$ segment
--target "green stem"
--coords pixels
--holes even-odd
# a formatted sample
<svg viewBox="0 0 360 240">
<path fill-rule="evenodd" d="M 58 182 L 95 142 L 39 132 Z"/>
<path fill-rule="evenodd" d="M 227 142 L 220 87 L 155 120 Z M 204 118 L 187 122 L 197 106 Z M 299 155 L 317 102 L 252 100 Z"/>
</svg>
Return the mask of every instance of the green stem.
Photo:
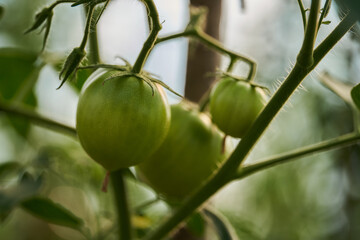
<svg viewBox="0 0 360 240">
<path fill-rule="evenodd" d="M 79 47 L 82 50 L 84 50 L 88 39 L 90 30 L 91 28 L 91 24 L 93 17 L 94 10 L 96 5 L 94 4 L 90 4 L 89 7 L 87 17 L 85 29 L 83 38 L 81 43 Z"/>
<path fill-rule="evenodd" d="M 209 47 L 226 54 L 231 58 L 229 59 L 238 59 L 243 61 L 249 64 L 250 65 L 250 69 L 249 73 L 247 77 L 250 81 L 254 78 L 256 71 L 256 62 L 247 57 L 238 54 L 234 52 L 223 47 L 221 43 L 204 32 L 197 29 L 195 37 L 201 42 Z"/>
<path fill-rule="evenodd" d="M 182 37 L 187 37 L 195 35 L 193 31 L 185 31 L 180 33 L 170 35 L 165 37 L 160 37 L 156 40 L 155 45 L 160 43 L 163 42 L 174 39 Z"/>
<path fill-rule="evenodd" d="M 143 46 L 143 47 L 134 65 L 132 71 L 135 73 L 140 73 L 150 53 L 154 46 L 157 39 L 158 34 L 162 27 L 159 20 L 159 16 L 155 5 L 153 1 L 154 0 L 143 0 L 142 2 L 145 4 L 149 15 L 152 22 L 151 26 L 151 30 L 149 35 Z"/>
<path fill-rule="evenodd" d="M 90 51 L 89 54 L 89 63 L 92 64 L 96 64 L 100 63 L 99 47 L 97 33 L 97 26 L 98 25 L 94 24 L 92 30 L 89 34 L 89 47 Z M 89 8 L 85 7 L 84 6 L 86 14 L 89 14 Z"/>
<path fill-rule="evenodd" d="M 228 66 L 226 72 L 230 72 L 234 69 L 233 68 L 235 65 L 237 59 L 233 57 L 230 57 L 230 61 Z M 253 73 L 249 73 L 249 75 L 251 74 Z"/>
<path fill-rule="evenodd" d="M 302 18 L 304 30 L 306 29 L 307 22 L 305 9 L 303 4 L 302 1 L 303 0 L 298 0 L 298 4 L 300 8 Z"/>
<path fill-rule="evenodd" d="M 360 139 L 360 135 L 357 133 L 351 133 L 342 136 L 304 147 L 289 152 L 274 156 L 270 158 L 263 160 L 258 163 L 253 164 L 244 166 L 238 170 L 237 174 L 234 179 L 241 179 L 248 176 L 252 174 L 266 169 L 280 164 L 286 163 L 292 160 L 311 154 L 324 151 L 346 146 L 351 145 L 357 143 Z"/>
<path fill-rule="evenodd" d="M 318 32 L 323 21 L 323 20 L 327 15 L 329 11 L 331 3 L 331 0 L 326 0 L 326 1 L 323 8 L 322 12 L 319 19 L 319 25 L 317 31 Z"/>
<path fill-rule="evenodd" d="M 122 169 L 113 172 L 112 171 L 110 175 L 112 182 L 114 192 L 116 208 L 117 208 L 118 223 L 119 231 L 119 240 L 131 240 L 132 238 L 131 216 L 130 211 L 128 207 L 128 203 L 126 187 L 125 179 L 124 174 L 125 176 L 125 170 L 127 169 Z"/>
<path fill-rule="evenodd" d="M 59 0 L 55 2 L 51 5 L 50 5 L 49 9 L 53 9 L 58 5 L 64 3 L 73 3 L 77 1 L 75 0 Z"/>
<path fill-rule="evenodd" d="M 0 102 L 0 112 L 4 112 L 14 116 L 23 118 L 28 120 L 40 126 L 59 132 L 64 133 L 71 136 L 76 138 L 77 136 L 76 131 L 74 128 L 67 126 L 63 124 L 47 118 L 43 117 L 36 113 L 22 107 L 17 106 L 13 106 L 5 104 L 2 102 Z"/>
<path fill-rule="evenodd" d="M 318 27 L 318 16 L 320 9 L 320 0 L 312 0 L 308 23 L 306 26 L 304 39 L 303 44 L 297 58 L 297 63 L 301 65 L 305 68 L 311 67 L 313 65 L 314 61 L 313 56 L 314 46 L 316 38 Z"/>
<path fill-rule="evenodd" d="M 232 69 L 236 60 L 241 60 L 249 64 L 250 68 L 247 78 L 251 81 L 254 77 L 256 72 L 256 62 L 249 58 L 236 53 L 232 51 L 225 48 L 219 41 L 202 31 L 198 29 L 194 30 L 185 30 L 184 32 L 175 34 L 160 38 L 156 41 L 156 44 L 166 41 L 181 37 L 190 37 L 195 38 L 201 42 L 206 46 L 219 52 L 227 55 L 230 57 L 230 61 L 231 65 L 228 67 L 228 71 Z"/>
<path fill-rule="evenodd" d="M 326 50 L 323 46 L 320 50 L 315 51 L 318 55 L 311 67 L 304 67 L 304 61 L 302 64 L 296 63 L 293 69 L 258 117 L 255 122 L 238 145 L 230 157 L 215 175 L 214 175 L 200 188 L 192 195 L 188 198 L 184 200 L 183 204 L 177 209 L 174 212 L 170 218 L 166 219 L 160 227 L 149 233 L 145 238 L 147 240 L 157 240 L 161 239 L 202 204 L 211 196 L 226 184 L 232 180 L 232 177 L 236 175 L 238 168 L 272 120 L 282 107 L 293 92 L 310 71 L 312 71 L 319 62 L 335 44 L 336 42 L 342 38 L 346 31 L 342 31 L 345 29 L 349 30 L 355 22 L 355 20 L 351 21 L 345 20 L 348 18 L 346 17 L 329 36 L 333 40 L 334 45 L 328 45 Z M 311 11 L 312 14 L 319 14 L 315 11 Z M 307 62 L 305 66 L 310 65 Z M 341 31 L 337 29 L 342 29 Z"/>
</svg>

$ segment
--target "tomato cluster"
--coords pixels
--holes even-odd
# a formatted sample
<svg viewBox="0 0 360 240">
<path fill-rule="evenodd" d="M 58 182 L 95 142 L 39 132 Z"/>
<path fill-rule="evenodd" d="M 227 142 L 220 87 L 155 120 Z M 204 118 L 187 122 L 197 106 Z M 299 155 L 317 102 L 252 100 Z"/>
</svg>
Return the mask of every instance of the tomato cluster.
<svg viewBox="0 0 360 240">
<path fill-rule="evenodd" d="M 158 85 L 150 84 L 139 77 L 128 75 L 115 75 L 116 71 L 108 71 L 96 72 L 88 79 L 80 96 L 77 112 L 77 130 L 80 142 L 87 153 L 97 162 L 110 171 L 137 165 L 136 170 L 139 177 L 156 191 L 170 200 L 178 200 L 190 194 L 215 172 L 222 164 L 229 154 L 230 148 L 223 149 L 224 133 L 236 137 L 242 137 L 250 127 L 265 104 L 265 96 L 263 90 L 247 82 L 237 80 L 231 77 L 224 77 L 213 88 L 210 97 L 210 109 L 211 117 L 207 114 L 199 111 L 198 106 L 187 101 L 183 101 L 170 107 L 164 93 Z"/>
</svg>

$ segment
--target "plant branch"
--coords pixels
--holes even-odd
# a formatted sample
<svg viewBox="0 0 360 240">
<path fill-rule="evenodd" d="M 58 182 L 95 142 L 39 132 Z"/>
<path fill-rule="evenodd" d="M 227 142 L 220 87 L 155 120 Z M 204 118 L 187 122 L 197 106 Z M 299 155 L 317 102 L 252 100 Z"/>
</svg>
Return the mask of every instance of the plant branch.
<svg viewBox="0 0 360 240">
<path fill-rule="evenodd" d="M 332 0 L 326 0 L 325 4 L 324 5 L 323 9 L 320 16 L 319 23 L 317 31 L 318 32 L 323 21 L 323 20 L 327 15 L 330 9 L 331 1 Z"/>
<path fill-rule="evenodd" d="M 301 65 L 305 68 L 311 67 L 313 65 L 314 61 L 313 56 L 314 46 L 316 38 L 319 23 L 318 21 L 318 17 L 320 9 L 320 0 L 312 0 L 310 12 L 308 22 L 306 26 L 304 39 L 303 44 L 297 58 L 297 63 Z"/>
<path fill-rule="evenodd" d="M 256 72 L 256 62 L 249 58 L 239 54 L 227 49 L 217 40 L 199 29 L 194 29 L 196 30 L 185 30 L 184 32 L 171 35 L 165 37 L 159 38 L 158 39 L 155 44 L 181 37 L 191 37 L 196 39 L 201 42 L 206 46 L 219 52 L 227 55 L 230 57 L 230 61 L 231 65 L 227 70 L 231 70 L 236 60 L 240 60 L 245 62 L 250 65 L 250 69 L 247 78 L 247 79 L 251 80 L 253 79 Z"/>
<path fill-rule="evenodd" d="M 321 152 L 342 147 L 350 145 L 355 144 L 360 141 L 360 135 L 357 133 L 351 133 L 345 135 L 308 146 L 303 147 L 292 151 L 277 155 L 261 161 L 257 163 L 245 166 L 239 169 L 234 179 L 241 179 L 250 175 L 257 172 L 264 170 L 277 165 L 285 163 L 310 154 Z"/>
<path fill-rule="evenodd" d="M 166 219 L 158 228 L 148 234 L 145 238 L 147 240 L 158 240 L 162 238 L 195 210 L 201 206 L 207 199 L 233 179 L 237 172 L 238 167 L 242 163 L 262 134 L 266 129 L 272 120 L 305 77 L 309 74 L 326 54 L 346 32 L 345 29 L 349 30 L 356 21 L 349 21 L 345 18 L 328 37 L 325 41 L 330 37 L 332 44 L 327 44 L 326 47 L 322 47 L 320 52 L 315 51 L 318 55 L 314 60 L 313 64 L 304 61 L 299 65 L 298 61 L 283 83 L 260 114 L 252 126 L 238 145 L 235 150 L 229 158 L 219 170 L 188 198 L 184 200 L 183 204 L 173 212 L 170 218 Z M 317 22 L 309 21 L 309 24 L 315 24 L 309 29 L 316 29 Z M 312 41 L 311 37 L 305 36 L 304 41 Z M 318 11 L 311 10 L 312 15 L 318 15 Z M 316 9 L 318 4 L 311 3 Z M 309 30 L 305 33 L 313 35 Z M 306 46 L 312 44 L 302 44 Z M 313 1 L 318 3 L 318 0 Z M 340 32 L 339 28 L 343 29 Z"/>
<path fill-rule="evenodd" d="M 162 27 L 159 20 L 159 16 L 155 5 L 153 1 L 154 0 L 142 0 L 142 1 L 145 5 L 147 9 L 149 20 L 151 20 L 151 30 L 149 35 L 143 46 L 143 47 L 133 67 L 132 71 L 135 73 L 140 73 L 150 53 L 154 46 L 157 39 L 158 34 Z"/>
<path fill-rule="evenodd" d="M 0 102 L 0 112 L 4 112 L 8 114 L 26 119 L 40 126 L 59 132 L 64 133 L 71 136 L 75 138 L 77 137 L 76 131 L 74 128 L 67 126 L 63 124 L 47 118 L 43 117 L 36 113 L 22 107 L 17 106 L 13 106 L 5 104 L 2 102 Z"/>
<path fill-rule="evenodd" d="M 93 24 L 92 28 L 89 34 L 89 50 L 90 48 L 89 55 L 89 60 L 90 64 L 96 64 L 100 63 L 99 47 L 98 43 L 97 32 L 97 24 Z M 84 7 L 86 14 L 89 14 L 89 8 L 85 7 Z"/>
<path fill-rule="evenodd" d="M 117 208 L 118 223 L 119 233 L 119 240 L 131 240 L 132 238 L 131 216 L 130 211 L 128 205 L 127 193 L 126 188 L 125 177 L 127 169 L 121 169 L 110 173 L 110 175 L 112 182 L 114 192 L 116 208 Z"/>
<path fill-rule="evenodd" d="M 91 28 L 91 24 L 93 17 L 94 10 L 96 5 L 94 4 L 90 4 L 87 11 L 87 16 L 85 29 L 83 38 L 81 43 L 79 47 L 81 50 L 85 50 L 85 48 L 89 35 L 89 33 Z"/>
<path fill-rule="evenodd" d="M 302 18 L 304 30 L 306 30 L 306 28 L 307 22 L 305 9 L 303 4 L 302 0 L 298 0 L 298 5 L 299 5 Z"/>
</svg>

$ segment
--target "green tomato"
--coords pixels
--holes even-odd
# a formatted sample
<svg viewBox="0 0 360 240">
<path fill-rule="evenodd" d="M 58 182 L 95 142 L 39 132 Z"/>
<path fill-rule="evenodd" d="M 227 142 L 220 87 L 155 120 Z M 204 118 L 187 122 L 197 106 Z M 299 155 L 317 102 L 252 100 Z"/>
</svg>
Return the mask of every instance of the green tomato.
<svg viewBox="0 0 360 240">
<path fill-rule="evenodd" d="M 106 79 L 118 72 L 115 71 L 104 71 L 100 72 L 96 71 L 88 80 L 85 85 L 80 97 L 77 109 L 76 122 L 76 127 L 79 139 L 82 146 L 91 158 L 100 164 L 109 171 L 113 171 L 135 165 L 147 158 L 158 148 L 163 141 L 169 128 L 170 120 L 170 108 L 168 104 L 164 93 L 160 86 L 154 84 L 154 96 L 150 86 L 141 79 L 131 76 L 120 76 L 107 80 Z"/>
<path fill-rule="evenodd" d="M 137 173 L 142 180 L 148 184 L 161 195 L 165 196 L 169 201 L 176 201 L 188 195 L 201 185 L 200 184 L 215 172 L 226 158 L 227 153 L 222 154 L 222 145 L 223 135 L 211 121 L 208 115 L 199 112 L 197 107 L 187 102 L 182 103 L 171 106 L 171 122 L 169 132 L 160 148 L 148 159 L 143 162 L 136 167 Z"/>
<path fill-rule="evenodd" d="M 210 98 L 210 112 L 212 116 L 212 121 L 226 134 L 238 138 L 242 138 L 253 123 L 265 105 L 266 101 L 266 95 L 262 89 L 254 86 L 247 82 L 237 80 L 230 77 L 225 77 L 218 82 L 211 91 Z"/>
</svg>

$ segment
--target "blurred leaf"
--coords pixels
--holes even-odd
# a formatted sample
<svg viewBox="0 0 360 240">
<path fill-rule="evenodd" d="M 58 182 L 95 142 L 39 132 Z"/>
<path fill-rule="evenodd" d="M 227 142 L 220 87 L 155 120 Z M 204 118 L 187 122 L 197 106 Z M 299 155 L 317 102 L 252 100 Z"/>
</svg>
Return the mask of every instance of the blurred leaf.
<svg viewBox="0 0 360 240">
<path fill-rule="evenodd" d="M 1 20 L 4 14 L 4 7 L 2 6 L 0 6 L 0 20 Z"/>
<path fill-rule="evenodd" d="M 67 209 L 59 204 L 55 203 L 49 199 L 37 197 L 33 197 L 22 202 L 21 204 L 22 208 L 31 214 L 37 217 L 50 223 L 68 227 L 75 229 L 80 230 L 83 225 L 83 221 Z"/>
<path fill-rule="evenodd" d="M 359 110 L 360 110 L 360 84 L 356 85 L 353 89 L 352 87 L 351 93 L 351 96 L 353 101 Z"/>
<path fill-rule="evenodd" d="M 261 232 L 255 224 L 248 220 L 241 219 L 236 211 L 232 211 L 234 212 L 222 212 L 226 218 L 234 228 L 239 239 L 253 240 L 257 240 L 264 239 L 263 237 L 259 235 L 259 232 Z"/>
<path fill-rule="evenodd" d="M 319 78 L 320 82 L 337 95 L 350 105 L 353 105 L 353 102 L 350 93 L 352 87 L 335 79 L 335 78 L 331 76 L 327 73 L 326 72 L 322 74 L 320 74 Z"/>
<path fill-rule="evenodd" d="M 3 179 L 7 177 L 7 176 L 19 171 L 20 170 L 22 166 L 18 162 L 12 161 L 8 161 L 10 162 L 7 162 L 0 164 L 0 179 Z"/>
<path fill-rule="evenodd" d="M 188 229 L 191 233 L 197 237 L 203 237 L 205 232 L 205 221 L 202 215 L 198 213 L 194 213 L 187 222 L 186 224 Z"/>
<path fill-rule="evenodd" d="M 204 215 L 210 220 L 214 227 L 219 237 L 219 239 L 224 240 L 237 240 L 238 238 L 232 226 L 222 214 L 217 211 L 216 210 L 207 208 L 203 210 Z"/>
<path fill-rule="evenodd" d="M 29 106 L 36 106 L 37 101 L 33 89 L 41 68 L 35 66 L 35 62 L 37 58 L 36 54 L 28 51 L 12 48 L 0 48 L 0 99 L 19 101 L 19 102 L 24 103 Z M 17 119 L 9 117 L 11 123 L 17 132 L 26 138 L 30 124 L 22 119 Z"/>
<path fill-rule="evenodd" d="M 10 187 L 6 189 L 0 190 L 0 221 L 4 221 L 14 208 L 19 204 L 25 199 L 34 196 L 39 190 L 42 183 L 42 178 L 40 177 L 35 180 L 31 176 L 31 175 L 27 173 L 23 175 L 23 176 L 20 182 L 14 186 Z"/>
</svg>

